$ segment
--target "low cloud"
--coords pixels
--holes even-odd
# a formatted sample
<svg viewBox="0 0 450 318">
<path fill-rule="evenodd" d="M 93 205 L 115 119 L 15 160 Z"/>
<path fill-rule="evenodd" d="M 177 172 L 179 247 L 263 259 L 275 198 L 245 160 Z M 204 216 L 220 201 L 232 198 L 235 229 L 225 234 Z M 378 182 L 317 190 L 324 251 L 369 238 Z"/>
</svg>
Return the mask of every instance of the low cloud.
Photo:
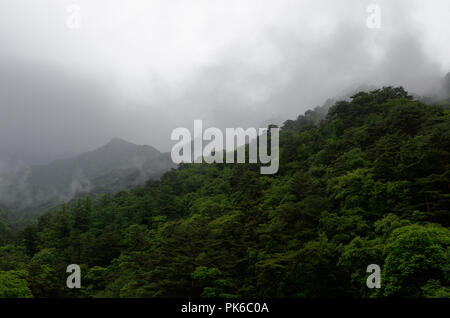
<svg viewBox="0 0 450 318">
<path fill-rule="evenodd" d="M 436 21 L 431 15 L 450 8 L 444 0 L 426 4 L 415 1 L 379 1 L 382 12 L 381 29 L 370 29 L 365 25 L 367 1 L 348 1 L 338 4 L 334 1 L 213 1 L 199 2 L 189 7 L 188 1 L 110 2 L 105 8 L 93 1 L 79 1 L 84 19 L 80 31 L 69 30 L 65 27 L 66 1 L 45 8 L 43 0 L 29 5 L 35 15 L 23 14 L 28 2 L 7 0 L 9 6 L 0 5 L 0 47 L 5 48 L 0 55 L 0 150 L 3 155 L 23 154 L 26 163 L 42 163 L 96 148 L 115 136 L 140 144 L 149 144 L 163 151 L 169 151 L 172 145 L 170 134 L 175 127 L 191 128 L 194 119 L 202 119 L 205 125 L 222 128 L 259 126 L 271 119 L 282 120 L 294 117 L 332 97 L 338 97 L 361 85 L 401 85 L 418 94 L 433 94 L 450 65 L 450 59 L 439 51 L 447 49 L 448 19 Z M 113 20 L 101 15 L 111 11 L 116 12 Z M 0 154 L 0 162 L 7 162 Z"/>
</svg>

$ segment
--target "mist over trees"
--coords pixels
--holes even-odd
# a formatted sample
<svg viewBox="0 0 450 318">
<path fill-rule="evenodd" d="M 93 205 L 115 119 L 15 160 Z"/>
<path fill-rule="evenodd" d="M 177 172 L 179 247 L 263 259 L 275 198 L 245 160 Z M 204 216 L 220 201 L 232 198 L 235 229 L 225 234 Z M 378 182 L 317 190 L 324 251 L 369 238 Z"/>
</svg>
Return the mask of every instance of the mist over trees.
<svg viewBox="0 0 450 318">
<path fill-rule="evenodd" d="M 283 124 L 280 134 L 280 169 L 277 175 L 260 175 L 258 164 L 184 164 L 178 169 L 165 173 L 161 179 L 116 194 L 82 198 L 71 204 L 63 204 L 56 210 L 42 216 L 19 233 L 10 236 L 6 224 L 0 223 L 0 296 L 11 297 L 450 297 L 450 229 L 450 191 L 450 111 L 445 105 L 426 104 L 414 99 L 401 87 L 387 87 L 374 91 L 356 93 L 351 99 L 334 102 L 326 113 L 320 107 Z M 67 264 L 80 264 L 82 272 L 82 289 L 69 290 L 65 285 Z M 369 289 L 366 285 L 368 264 L 380 264 L 382 278 L 381 289 Z"/>
<path fill-rule="evenodd" d="M 95 150 L 83 153 L 72 158 L 53 161 L 49 164 L 35 165 L 13 172 L 0 174 L 0 203 L 6 211 L 10 211 L 9 216 L 11 222 L 22 224 L 34 216 L 40 216 L 42 212 L 55 207 L 64 202 L 68 202 L 82 196 L 109 193 L 113 194 L 125 189 L 143 184 L 149 179 L 158 179 L 165 172 L 177 166 L 171 161 L 169 153 L 162 153 L 149 145 L 137 145 L 118 138 L 113 138 L 110 142 Z"/>
</svg>

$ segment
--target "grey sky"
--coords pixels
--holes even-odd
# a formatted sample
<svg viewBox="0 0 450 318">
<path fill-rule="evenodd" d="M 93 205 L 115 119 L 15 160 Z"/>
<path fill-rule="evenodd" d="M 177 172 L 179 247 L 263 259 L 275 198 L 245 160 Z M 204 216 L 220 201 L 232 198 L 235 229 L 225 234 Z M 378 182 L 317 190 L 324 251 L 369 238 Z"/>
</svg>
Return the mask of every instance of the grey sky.
<svg viewBox="0 0 450 318">
<path fill-rule="evenodd" d="M 70 155 L 98 147 L 113 137 L 120 137 L 139 144 L 150 144 L 163 151 L 170 151 L 170 132 L 179 125 L 192 129 L 193 119 L 203 119 L 204 126 L 229 127 L 243 127 L 258 126 L 272 118 L 292 118 L 358 84 L 401 85 L 422 95 L 438 86 L 438 79 L 450 71 L 450 1 L 425 1 L 403 0 L 376 1 L 224 0 L 144 0 L 140 1 L 96 0 L 53 1 L 49 0 L 1 0 L 0 5 L 0 151 L 24 152 L 42 160 Z M 381 6 L 381 29 L 370 29 L 366 27 L 367 7 L 371 2 Z M 81 29 L 69 29 L 66 25 L 69 4 L 78 4 L 81 10 Z"/>
</svg>

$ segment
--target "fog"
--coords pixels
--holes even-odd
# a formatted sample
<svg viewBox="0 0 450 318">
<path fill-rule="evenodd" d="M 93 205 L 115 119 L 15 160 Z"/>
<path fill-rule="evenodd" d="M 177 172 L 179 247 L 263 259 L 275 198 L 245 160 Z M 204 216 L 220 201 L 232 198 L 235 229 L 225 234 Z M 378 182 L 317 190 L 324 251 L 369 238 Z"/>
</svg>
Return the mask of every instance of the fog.
<svg viewBox="0 0 450 318">
<path fill-rule="evenodd" d="M 0 8 L 0 168 L 13 164 L 17 166 L 46 162 L 97 148 L 113 137 L 119 137 L 135 143 L 152 145 L 162 151 L 171 151 L 170 132 L 177 127 L 193 128 L 194 119 L 202 119 L 205 126 L 224 127 L 257 127 L 271 120 L 278 121 L 292 118 L 332 97 L 339 97 L 361 85 L 401 85 L 418 95 L 433 94 L 439 89 L 440 81 L 450 69 L 450 1 L 372 1 L 381 7 L 381 28 L 368 28 L 366 21 L 370 14 L 366 10 L 371 1 L 211 0 L 112 1 L 90 0 L 55 1 L 45 0 L 2 0 Z M 67 8 L 74 4 L 80 8 L 80 27 L 67 26 L 67 19 L 74 13 Z"/>
</svg>

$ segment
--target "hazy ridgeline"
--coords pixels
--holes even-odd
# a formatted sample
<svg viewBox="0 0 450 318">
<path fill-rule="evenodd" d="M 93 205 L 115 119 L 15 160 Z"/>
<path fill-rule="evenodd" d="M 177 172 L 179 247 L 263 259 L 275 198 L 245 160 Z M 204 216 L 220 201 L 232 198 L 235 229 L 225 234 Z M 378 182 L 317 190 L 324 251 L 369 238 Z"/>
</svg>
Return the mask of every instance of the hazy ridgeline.
<svg viewBox="0 0 450 318">
<path fill-rule="evenodd" d="M 0 296 L 45 297 L 370 297 L 450 297 L 450 278 L 448 270 L 450 239 L 449 191 L 450 121 L 448 106 L 428 105 L 415 100 L 401 88 L 386 88 L 369 93 L 361 92 L 349 100 L 334 103 L 324 119 L 320 108 L 285 122 L 280 133 L 280 169 L 277 175 L 260 175 L 258 164 L 182 164 L 178 169 L 165 173 L 161 179 L 93 201 L 87 197 L 42 216 L 19 233 L 13 234 L 0 222 L 3 245 L 0 249 L 0 282 L 14 281 L 14 287 L 0 288 Z M 81 290 L 65 288 L 67 264 L 80 264 L 83 275 Z M 382 270 L 381 289 L 368 289 L 366 285 L 368 264 L 379 264 Z"/>
<path fill-rule="evenodd" d="M 1 0 L 0 13 L 0 297 L 450 297 L 450 169 L 450 83 L 449 0 L 379 0 L 371 4 L 358 0 L 305 0 L 91 1 Z M 171 135 L 178 128 L 190 130 L 196 121 L 222 132 L 236 128 L 251 129 L 280 126 L 275 174 L 263 175 L 261 163 L 173 163 Z M 82 288 L 68 289 L 66 284 L 68 264 L 81 266 Z M 366 283 L 368 264 L 381 269 L 381 285 L 371 290 Z M 251 149 L 258 139 L 237 149 Z"/>
</svg>

